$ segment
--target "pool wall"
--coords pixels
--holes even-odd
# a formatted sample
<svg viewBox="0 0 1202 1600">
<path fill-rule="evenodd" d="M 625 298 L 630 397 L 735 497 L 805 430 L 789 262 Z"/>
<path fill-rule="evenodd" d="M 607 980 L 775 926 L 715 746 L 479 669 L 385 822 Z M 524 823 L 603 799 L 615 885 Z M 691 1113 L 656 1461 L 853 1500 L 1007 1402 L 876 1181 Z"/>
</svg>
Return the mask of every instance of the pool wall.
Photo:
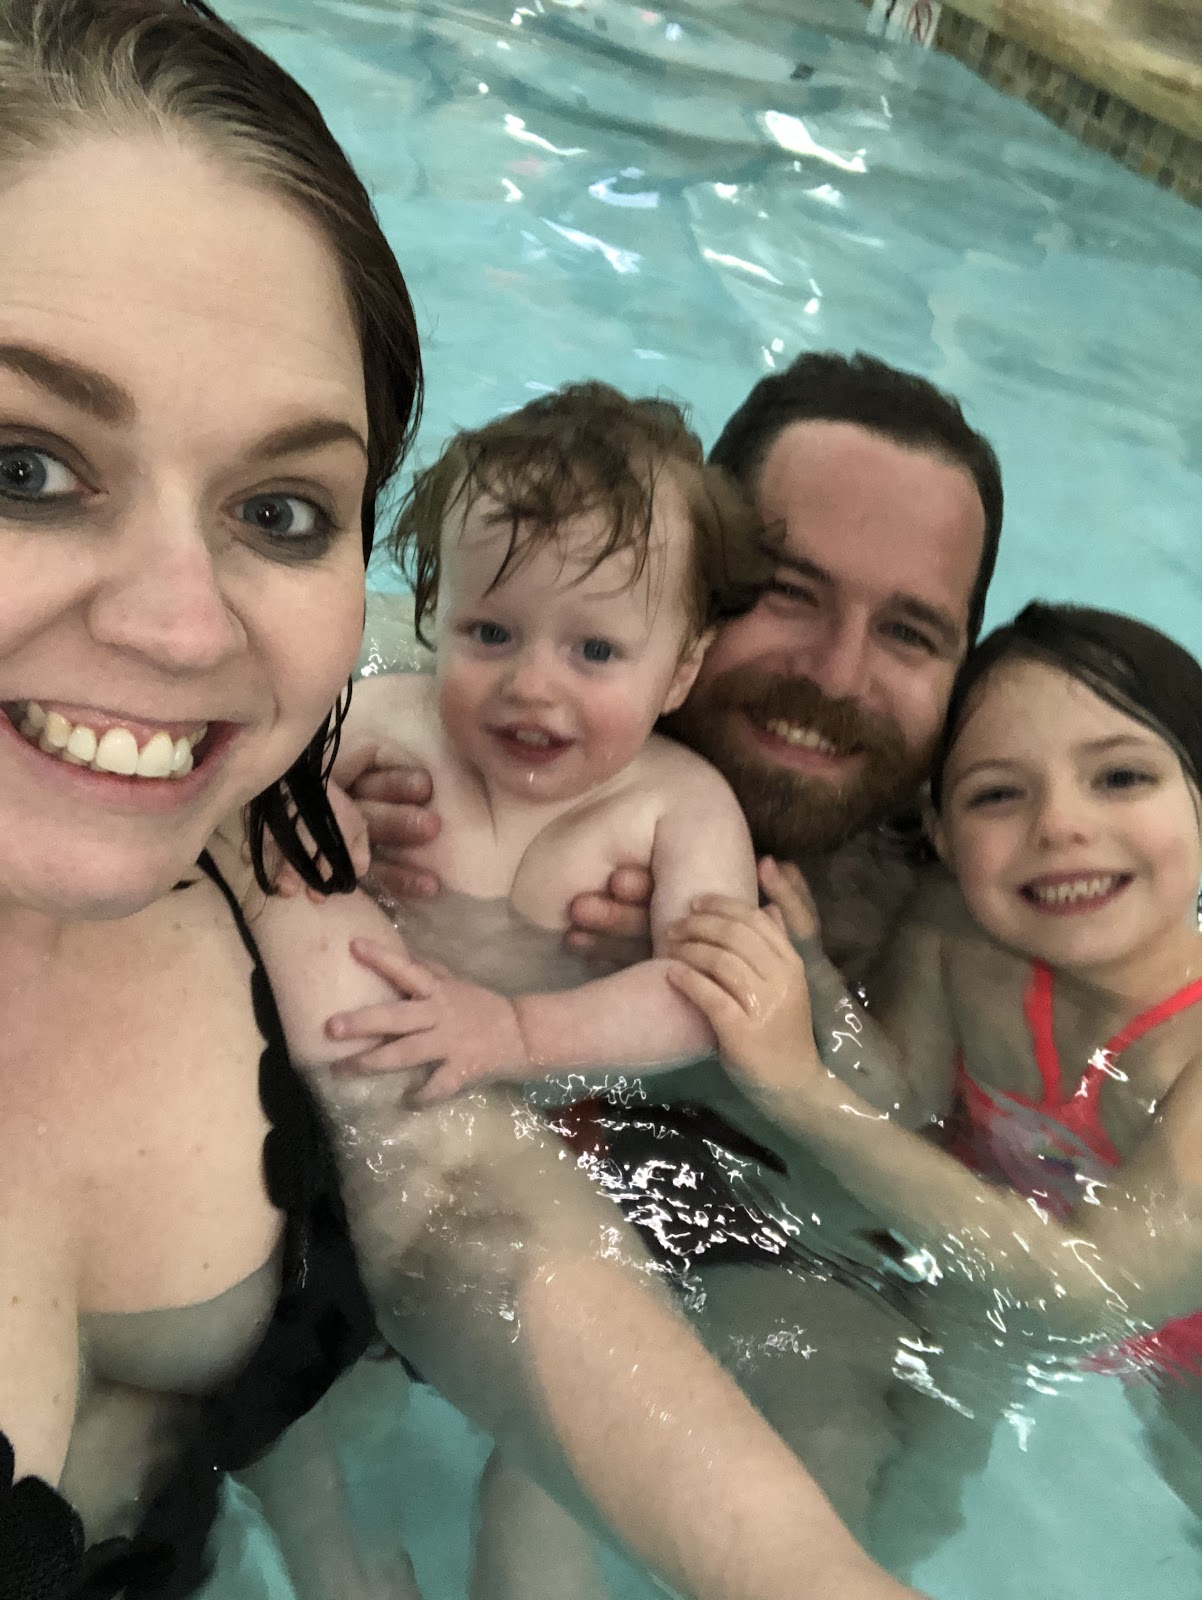
<svg viewBox="0 0 1202 1600">
<path fill-rule="evenodd" d="M 1202 7 L 1197 0 L 959 0 L 953 5 L 944 2 L 935 32 L 934 47 L 961 60 L 992 85 L 1032 105 L 1076 138 L 1193 203 L 1202 205 Z"/>
</svg>

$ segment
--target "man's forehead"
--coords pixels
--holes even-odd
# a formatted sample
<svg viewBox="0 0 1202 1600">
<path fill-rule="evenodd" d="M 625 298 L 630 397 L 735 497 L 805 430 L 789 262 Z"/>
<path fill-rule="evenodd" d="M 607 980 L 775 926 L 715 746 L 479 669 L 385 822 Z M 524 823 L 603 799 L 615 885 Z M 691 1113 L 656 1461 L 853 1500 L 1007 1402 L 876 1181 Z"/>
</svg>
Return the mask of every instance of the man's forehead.
<svg viewBox="0 0 1202 1600">
<path fill-rule="evenodd" d="M 907 446 L 855 424 L 805 420 L 784 428 L 766 454 L 754 487 L 759 508 L 766 522 L 783 529 L 785 554 L 818 567 L 830 578 L 920 594 L 965 613 L 983 553 L 985 518 L 978 488 L 969 470 L 938 450 Z"/>
</svg>

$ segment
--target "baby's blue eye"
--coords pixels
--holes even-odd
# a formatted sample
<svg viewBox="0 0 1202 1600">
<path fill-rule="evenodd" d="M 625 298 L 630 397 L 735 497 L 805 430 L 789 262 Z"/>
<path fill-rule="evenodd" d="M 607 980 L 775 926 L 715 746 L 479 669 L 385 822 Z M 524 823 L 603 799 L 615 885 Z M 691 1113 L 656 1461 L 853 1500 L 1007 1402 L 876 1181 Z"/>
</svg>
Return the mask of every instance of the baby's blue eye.
<svg viewBox="0 0 1202 1600">
<path fill-rule="evenodd" d="M 582 654 L 587 661 L 598 664 L 605 663 L 612 659 L 614 654 L 614 647 L 610 642 L 603 639 L 587 639 L 582 646 Z"/>
<path fill-rule="evenodd" d="M 509 631 L 502 626 L 492 622 L 481 622 L 476 625 L 476 634 L 481 643 L 487 646 L 497 646 L 508 642 L 510 637 Z"/>
</svg>

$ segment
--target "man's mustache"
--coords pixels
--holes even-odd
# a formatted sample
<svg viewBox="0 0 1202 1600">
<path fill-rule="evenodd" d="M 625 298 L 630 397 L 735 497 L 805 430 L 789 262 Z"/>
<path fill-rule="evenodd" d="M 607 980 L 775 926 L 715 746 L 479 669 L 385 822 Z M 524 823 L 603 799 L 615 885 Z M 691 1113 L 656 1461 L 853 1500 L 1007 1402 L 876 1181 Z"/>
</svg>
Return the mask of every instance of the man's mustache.
<svg viewBox="0 0 1202 1600">
<path fill-rule="evenodd" d="M 844 756 L 864 752 L 874 755 L 904 751 L 904 740 L 892 721 L 867 711 L 852 699 L 828 697 L 812 679 L 768 673 L 753 667 L 740 667 L 723 674 L 708 687 L 707 698 L 712 709 L 744 711 L 760 724 L 773 720 L 787 721 L 812 729 Z"/>
</svg>

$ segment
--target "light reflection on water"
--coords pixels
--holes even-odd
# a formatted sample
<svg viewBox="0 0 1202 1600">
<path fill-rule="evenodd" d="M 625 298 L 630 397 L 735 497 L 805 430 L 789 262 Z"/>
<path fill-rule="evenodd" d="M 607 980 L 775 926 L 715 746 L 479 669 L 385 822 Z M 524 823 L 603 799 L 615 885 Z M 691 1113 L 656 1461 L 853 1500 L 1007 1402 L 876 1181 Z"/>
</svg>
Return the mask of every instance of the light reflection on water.
<svg viewBox="0 0 1202 1600">
<path fill-rule="evenodd" d="M 444 435 L 572 377 L 599 375 L 632 391 L 662 390 L 689 401 L 707 439 L 756 377 L 806 347 L 865 348 L 951 388 L 999 449 L 1007 486 L 1007 525 L 988 615 L 1000 621 L 1033 594 L 1131 609 L 1196 647 L 1202 636 L 1202 409 L 1199 404 L 1202 215 L 1075 143 L 951 62 L 870 41 L 855 0 L 772 8 L 706 0 L 659 9 L 603 0 L 517 5 L 328 0 L 234 0 L 223 7 L 310 86 L 371 187 L 418 303 L 431 387 L 420 452 L 427 461 Z M 1118 1600 L 1140 1589 L 1154 1600 L 1190 1600 L 1200 1590 L 1177 1504 L 1151 1473 L 1117 1381 L 1032 1363 L 994 1441 L 992 1462 L 964 1498 L 965 1527 L 923 1573 L 940 1600 L 1056 1594 L 1068 1600 Z M 916 1386 L 950 1391 L 933 1348 L 917 1334 L 905 1353 Z M 807 1349 L 796 1321 L 767 1336 L 780 1357 Z M 956 1393 L 949 1414 L 973 1409 L 971 1397 Z M 396 580 L 379 564 L 374 579 L 386 589 Z"/>
</svg>

